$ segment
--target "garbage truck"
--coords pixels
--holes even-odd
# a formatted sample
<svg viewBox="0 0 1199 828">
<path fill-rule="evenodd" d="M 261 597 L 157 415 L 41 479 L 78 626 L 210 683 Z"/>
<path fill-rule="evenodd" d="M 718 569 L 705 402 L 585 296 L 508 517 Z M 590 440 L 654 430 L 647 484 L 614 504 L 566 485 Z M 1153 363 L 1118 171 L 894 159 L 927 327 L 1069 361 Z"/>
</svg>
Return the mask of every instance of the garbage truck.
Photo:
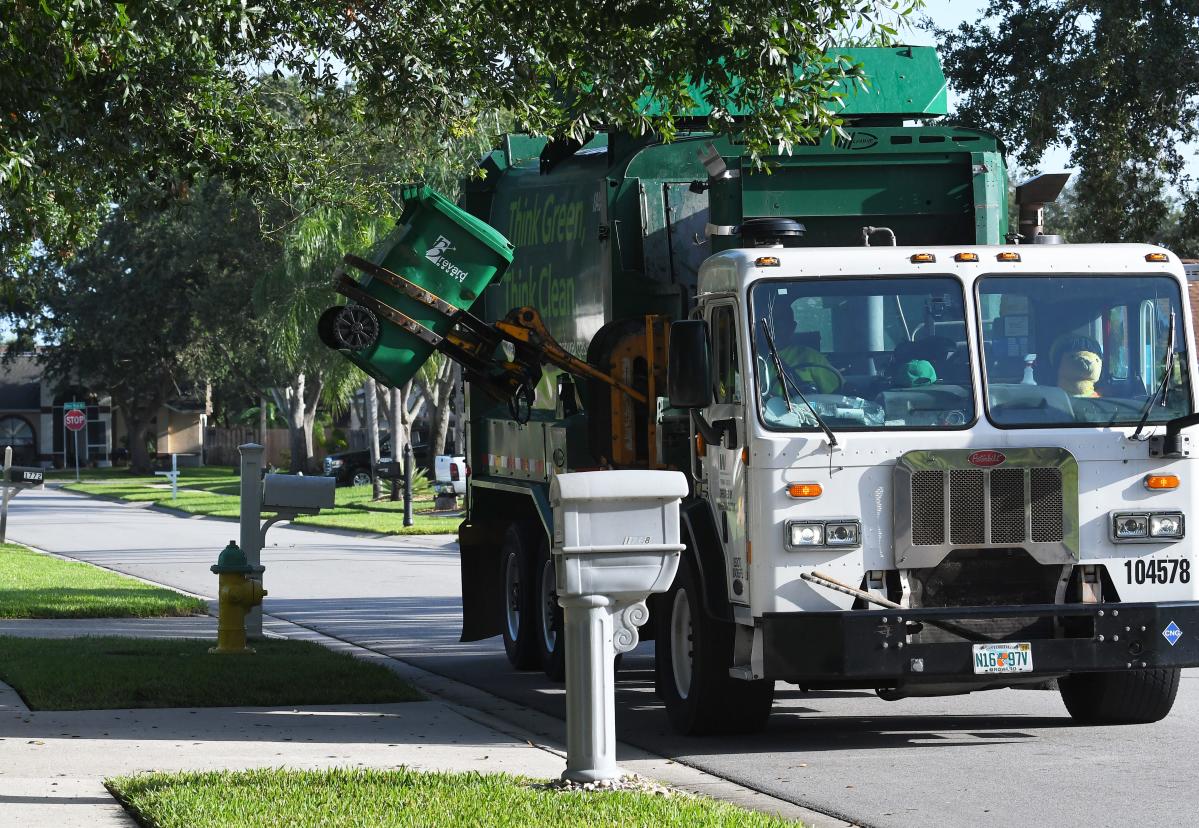
<svg viewBox="0 0 1199 828">
<path fill-rule="evenodd" d="M 869 688 L 885 700 L 1055 683 L 1072 718 L 1094 724 L 1152 723 L 1170 712 L 1183 667 L 1199 665 L 1199 583 L 1187 525 L 1197 509 L 1190 428 L 1195 424 L 1193 338 L 1183 265 L 1169 250 L 1138 244 L 1074 245 L 1045 231 L 1042 208 L 1063 188 L 1065 176 L 1042 175 L 1015 188 L 1012 223 L 1003 145 L 989 133 L 937 121 L 946 112 L 945 79 L 933 49 L 852 49 L 873 83 L 845 91 L 842 129 L 755 164 L 737 137 L 705 133 L 706 103 L 679 115 L 687 130 L 670 142 L 612 131 L 578 142 L 508 134 L 466 185 L 459 206 L 415 190 L 393 237 L 368 258 L 348 257 L 336 289 L 349 300 L 321 317 L 322 338 L 385 383 L 401 382 L 434 349 L 462 362 L 467 378 L 469 490 L 460 534 L 464 641 L 501 636 L 512 667 L 562 675 L 561 614 L 556 600 L 549 481 L 563 471 L 669 467 L 687 472 L 691 486 L 680 510 L 683 560 L 669 593 L 652 598 L 644 638 L 655 640 L 655 685 L 674 728 L 685 734 L 754 730 L 765 724 L 780 680 L 811 690 Z"/>
</svg>

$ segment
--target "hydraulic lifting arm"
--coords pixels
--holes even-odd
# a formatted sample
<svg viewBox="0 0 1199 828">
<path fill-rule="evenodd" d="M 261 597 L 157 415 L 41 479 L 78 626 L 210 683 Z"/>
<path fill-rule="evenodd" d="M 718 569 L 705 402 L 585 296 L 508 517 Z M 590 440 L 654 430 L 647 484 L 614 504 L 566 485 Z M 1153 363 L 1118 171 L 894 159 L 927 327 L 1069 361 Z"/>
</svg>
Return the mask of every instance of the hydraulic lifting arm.
<svg viewBox="0 0 1199 828">
<path fill-rule="evenodd" d="M 448 319 L 454 325 L 444 337 L 369 293 L 358 282 L 341 270 L 337 275 L 336 290 L 354 302 L 411 334 L 464 367 L 472 383 L 500 399 L 506 399 L 515 419 L 526 422 L 533 399 L 533 390 L 542 377 L 541 366 L 548 363 L 576 376 L 602 381 L 639 403 L 647 403 L 645 394 L 572 355 L 552 337 L 538 311 L 531 307 L 514 308 L 500 321 L 489 324 L 470 313 L 454 306 L 396 273 L 354 255 L 347 255 L 344 260 L 347 265 L 361 271 Z M 512 361 L 505 360 L 497 352 L 503 342 L 510 342 L 516 351 Z"/>
</svg>

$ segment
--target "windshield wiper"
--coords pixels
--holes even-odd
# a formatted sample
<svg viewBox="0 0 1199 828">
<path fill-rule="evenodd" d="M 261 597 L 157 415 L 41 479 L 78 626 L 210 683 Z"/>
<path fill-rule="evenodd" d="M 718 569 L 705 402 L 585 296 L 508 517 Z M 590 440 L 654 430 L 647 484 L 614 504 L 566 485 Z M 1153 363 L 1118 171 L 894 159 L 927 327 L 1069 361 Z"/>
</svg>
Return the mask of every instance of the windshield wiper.
<svg viewBox="0 0 1199 828">
<path fill-rule="evenodd" d="M 765 316 L 761 320 L 768 348 L 777 373 L 779 374 L 781 389 L 789 411 L 793 405 L 787 389 L 788 382 L 814 417 L 817 423 L 827 437 L 830 448 L 839 445 L 836 436 L 816 410 L 804 395 L 798 384 L 794 382 L 786 371 L 780 357 L 774 341 L 771 324 Z"/>
<path fill-rule="evenodd" d="M 1129 439 L 1138 440 L 1147 422 L 1153 406 L 1160 396 L 1163 408 L 1167 403 L 1169 383 L 1175 359 L 1175 312 L 1171 310 L 1169 320 L 1164 367 L 1160 382 L 1156 385 L 1153 393 L 1146 402 L 1144 409 L 1137 428 Z"/>
</svg>

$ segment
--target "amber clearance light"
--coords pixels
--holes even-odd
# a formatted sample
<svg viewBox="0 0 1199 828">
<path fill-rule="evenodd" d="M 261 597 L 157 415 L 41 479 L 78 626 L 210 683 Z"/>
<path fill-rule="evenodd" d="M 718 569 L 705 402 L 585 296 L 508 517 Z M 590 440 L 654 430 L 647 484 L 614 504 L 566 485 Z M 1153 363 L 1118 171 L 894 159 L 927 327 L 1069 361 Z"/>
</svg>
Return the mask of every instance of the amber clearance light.
<svg viewBox="0 0 1199 828">
<path fill-rule="evenodd" d="M 1146 254 L 1145 261 L 1150 262 L 1169 262 L 1169 256 L 1165 253 L 1155 252 Z"/>
<path fill-rule="evenodd" d="M 1012 251 L 1003 251 L 996 254 L 997 261 L 1004 262 L 1021 262 L 1021 257 L 1019 253 Z"/>
<path fill-rule="evenodd" d="M 822 493 L 822 488 L 820 484 L 816 483 L 792 483 L 787 488 L 787 492 L 790 497 L 799 499 L 819 497 Z"/>
<path fill-rule="evenodd" d="M 955 261 L 960 263 L 965 262 L 979 262 L 979 257 L 977 253 L 969 252 L 961 252 L 954 256 Z"/>
<path fill-rule="evenodd" d="M 911 263 L 917 264 L 924 263 L 935 263 L 936 259 L 935 255 L 930 253 L 915 253 L 910 258 Z"/>
<path fill-rule="evenodd" d="M 1146 475 L 1143 482 L 1146 489 L 1151 490 L 1170 490 L 1178 488 L 1180 481 L 1179 477 L 1173 474 L 1157 475 Z"/>
</svg>

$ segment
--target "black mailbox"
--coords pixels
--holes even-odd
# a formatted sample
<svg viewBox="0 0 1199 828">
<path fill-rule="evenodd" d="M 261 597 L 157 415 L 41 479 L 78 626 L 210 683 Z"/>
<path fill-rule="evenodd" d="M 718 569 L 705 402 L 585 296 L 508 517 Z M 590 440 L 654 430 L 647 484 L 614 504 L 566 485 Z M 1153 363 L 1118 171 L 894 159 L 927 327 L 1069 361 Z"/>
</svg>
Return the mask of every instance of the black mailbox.
<svg viewBox="0 0 1199 828">
<path fill-rule="evenodd" d="M 36 467 L 11 466 L 8 471 L 8 477 L 7 481 L 10 485 L 25 486 L 36 486 L 44 484 L 44 469 Z"/>
<path fill-rule="evenodd" d="M 403 478 L 403 463 L 393 460 L 386 460 L 378 463 L 375 467 L 377 476 L 381 479 L 386 479 L 391 480 Z"/>
</svg>

